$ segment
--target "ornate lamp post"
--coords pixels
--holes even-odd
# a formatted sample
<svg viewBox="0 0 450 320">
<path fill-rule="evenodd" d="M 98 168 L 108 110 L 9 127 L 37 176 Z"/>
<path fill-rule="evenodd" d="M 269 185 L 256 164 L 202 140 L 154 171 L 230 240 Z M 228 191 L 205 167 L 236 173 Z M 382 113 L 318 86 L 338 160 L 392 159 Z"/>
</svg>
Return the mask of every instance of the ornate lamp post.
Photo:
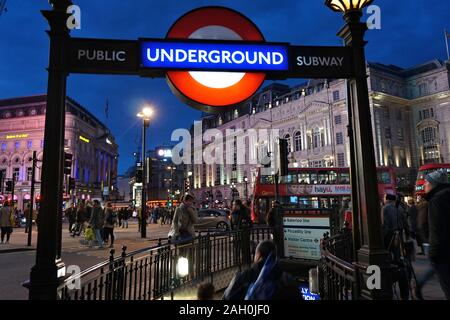
<svg viewBox="0 0 450 320">
<path fill-rule="evenodd" d="M 338 34 L 344 41 L 344 45 L 351 48 L 354 73 L 355 77 L 347 81 L 349 122 L 348 133 L 350 138 L 353 218 L 353 234 L 355 257 L 358 264 L 363 266 L 376 265 L 381 268 L 381 290 L 368 290 L 366 282 L 368 276 L 364 272 L 359 285 L 361 297 L 368 299 L 392 299 L 392 283 L 388 252 L 384 248 L 379 200 L 378 196 L 376 168 L 367 80 L 365 53 L 365 44 L 364 35 L 367 29 L 367 25 L 361 22 L 362 9 L 372 3 L 374 0 L 326 0 L 325 4 L 334 11 L 342 12 L 345 24 Z"/>
<path fill-rule="evenodd" d="M 143 170 L 142 179 L 141 214 L 141 238 L 146 238 L 146 229 L 147 225 L 146 221 L 147 215 L 146 195 L 147 183 L 147 173 L 146 150 L 146 130 L 149 126 L 150 120 L 153 114 L 153 110 L 149 107 L 144 107 L 141 112 L 139 112 L 136 116 L 143 119 L 142 138 L 142 166 Z"/>
</svg>

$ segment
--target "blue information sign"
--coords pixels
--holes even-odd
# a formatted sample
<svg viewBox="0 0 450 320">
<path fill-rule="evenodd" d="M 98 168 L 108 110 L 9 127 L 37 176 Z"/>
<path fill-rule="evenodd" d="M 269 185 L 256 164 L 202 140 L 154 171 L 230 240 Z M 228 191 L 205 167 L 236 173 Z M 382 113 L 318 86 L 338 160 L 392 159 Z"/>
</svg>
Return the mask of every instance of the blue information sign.
<svg viewBox="0 0 450 320">
<path fill-rule="evenodd" d="M 236 43 L 212 43 L 180 41 L 159 41 L 143 40 L 141 43 L 141 64 L 144 68 L 167 69 L 217 71 L 222 70 L 235 71 L 251 71 L 255 72 L 260 71 L 289 71 L 289 50 L 287 45 Z"/>
<path fill-rule="evenodd" d="M 299 288 L 301 293 L 304 300 L 320 300 L 320 296 L 317 294 L 311 293 L 311 292 L 307 286 L 300 286 Z"/>
</svg>

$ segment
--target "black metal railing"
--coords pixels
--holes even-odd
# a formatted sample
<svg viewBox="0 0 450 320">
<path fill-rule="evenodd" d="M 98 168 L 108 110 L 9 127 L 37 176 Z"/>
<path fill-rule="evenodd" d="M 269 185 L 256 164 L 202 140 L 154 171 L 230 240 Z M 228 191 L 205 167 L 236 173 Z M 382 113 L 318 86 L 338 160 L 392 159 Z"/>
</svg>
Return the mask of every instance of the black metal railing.
<svg viewBox="0 0 450 320">
<path fill-rule="evenodd" d="M 195 239 L 183 242 L 166 240 L 164 244 L 161 240 L 156 246 L 129 253 L 125 252 L 127 249 L 124 245 L 120 257 L 115 257 L 115 251 L 111 250 L 109 260 L 92 267 L 80 273 L 69 276 L 58 288 L 58 298 L 65 300 L 147 300 L 160 299 L 177 289 L 196 280 L 203 280 L 215 273 L 236 267 L 251 266 L 257 244 L 261 241 L 271 239 L 274 230 L 269 227 L 254 227 L 233 231 L 208 233 L 200 233 Z M 188 259 L 188 274 L 181 279 L 177 270 L 178 261 L 181 257 Z"/>
<path fill-rule="evenodd" d="M 328 234 L 325 234 L 321 244 L 321 254 L 322 258 L 319 268 L 320 294 L 323 300 L 359 300 L 359 285 L 360 269 L 354 262 L 352 240 L 352 233 L 350 229 L 344 228 L 340 230 L 341 231 L 330 238 Z"/>
</svg>

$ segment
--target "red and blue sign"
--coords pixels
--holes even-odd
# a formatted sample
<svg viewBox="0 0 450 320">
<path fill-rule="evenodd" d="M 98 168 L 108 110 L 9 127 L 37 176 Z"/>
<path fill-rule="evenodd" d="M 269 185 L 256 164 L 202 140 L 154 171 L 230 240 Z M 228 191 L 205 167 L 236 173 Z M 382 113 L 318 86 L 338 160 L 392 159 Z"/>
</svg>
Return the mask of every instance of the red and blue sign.
<svg viewBox="0 0 450 320">
<path fill-rule="evenodd" d="M 182 42 L 142 41 L 141 48 L 142 67 L 161 69 L 178 69 L 212 71 L 230 71 L 234 70 L 239 71 L 289 71 L 288 50 L 288 46 L 256 44 L 247 44 L 237 43 L 235 44 L 225 43 Z"/>
<path fill-rule="evenodd" d="M 265 81 L 267 75 L 263 72 L 216 72 L 200 71 L 196 72 L 188 71 L 168 71 L 167 76 L 168 82 L 174 93 L 190 105 L 209 112 L 220 112 L 225 107 L 237 105 L 253 96 Z M 166 37 L 168 39 L 191 39 L 245 41 L 264 42 L 264 37 L 256 25 L 249 19 L 243 15 L 231 9 L 222 7 L 202 7 L 189 12 L 180 18 L 170 29 Z"/>
</svg>

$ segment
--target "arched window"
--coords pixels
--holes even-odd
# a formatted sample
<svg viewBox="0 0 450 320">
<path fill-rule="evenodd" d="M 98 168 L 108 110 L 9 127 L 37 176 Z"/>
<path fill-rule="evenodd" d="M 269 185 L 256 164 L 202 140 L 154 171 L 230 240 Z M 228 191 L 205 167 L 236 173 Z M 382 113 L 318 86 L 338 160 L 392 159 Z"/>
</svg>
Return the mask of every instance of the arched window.
<svg viewBox="0 0 450 320">
<path fill-rule="evenodd" d="M 288 151 L 291 152 L 292 152 L 292 147 L 291 138 L 289 134 L 285 135 L 284 139 L 288 140 L 287 141 L 288 147 Z"/>
<path fill-rule="evenodd" d="M 294 138 L 294 147 L 296 152 L 302 150 L 302 147 L 301 132 L 299 131 L 295 133 Z"/>
</svg>

